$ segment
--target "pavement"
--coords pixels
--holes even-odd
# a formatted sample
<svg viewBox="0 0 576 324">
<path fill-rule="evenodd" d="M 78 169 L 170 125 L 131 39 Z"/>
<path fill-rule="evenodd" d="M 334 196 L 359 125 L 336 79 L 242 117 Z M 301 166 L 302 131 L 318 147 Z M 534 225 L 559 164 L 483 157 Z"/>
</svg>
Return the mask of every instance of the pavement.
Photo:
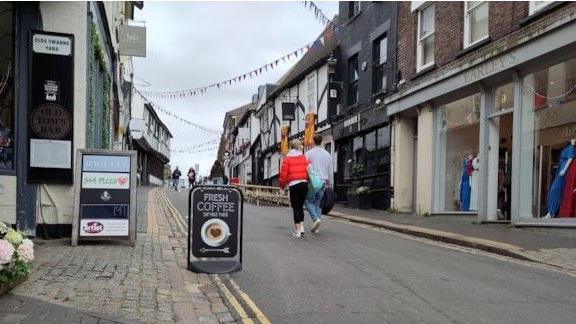
<svg viewBox="0 0 576 324">
<path fill-rule="evenodd" d="M 234 323 L 235 321 L 224 302 L 217 285 L 208 275 L 192 273 L 186 269 L 187 237 L 178 220 L 172 219 L 162 202 L 162 192 L 151 188 L 139 187 L 137 205 L 137 225 L 138 233 L 134 248 L 123 242 L 82 242 L 76 247 L 71 247 L 69 239 L 43 241 L 36 240 L 34 268 L 30 278 L 0 298 L 0 323 Z"/>
<path fill-rule="evenodd" d="M 259 310 L 260 318 L 252 314 L 253 308 L 240 300 L 240 312 L 246 313 L 254 323 L 397 323 L 557 323 L 572 322 L 576 314 L 576 302 L 573 297 L 576 286 L 576 275 L 558 268 L 419 237 L 390 231 L 377 226 L 335 217 L 326 217 L 319 235 L 306 234 L 302 240 L 291 238 L 292 217 L 290 208 L 277 207 L 257 207 L 246 203 L 244 217 L 244 251 L 242 271 L 222 278 L 228 282 Z M 188 197 L 186 192 L 168 192 L 167 196 L 176 211 L 185 219 L 188 212 Z M 306 229 L 310 228 L 310 220 L 306 216 Z"/>
<path fill-rule="evenodd" d="M 445 242 L 479 249 L 490 252 L 554 266 L 571 271 L 576 271 L 576 228 L 557 228 L 515 227 L 508 224 L 496 223 L 478 223 L 475 216 L 420 216 L 404 213 L 391 213 L 384 211 L 351 209 L 337 205 L 329 215 L 350 221 Z"/>
</svg>

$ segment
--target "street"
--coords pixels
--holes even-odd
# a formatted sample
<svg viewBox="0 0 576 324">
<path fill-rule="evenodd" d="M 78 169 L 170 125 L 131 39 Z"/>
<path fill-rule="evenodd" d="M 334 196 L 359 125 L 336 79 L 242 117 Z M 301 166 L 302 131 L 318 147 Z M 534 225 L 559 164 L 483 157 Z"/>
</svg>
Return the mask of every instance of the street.
<svg viewBox="0 0 576 324">
<path fill-rule="evenodd" d="M 572 276 L 494 257 L 440 246 L 386 232 L 328 219 L 322 225 L 320 234 L 313 236 L 308 233 L 304 239 L 294 239 L 290 236 L 291 214 L 289 208 L 259 207 L 246 204 L 245 209 L 243 270 L 230 276 L 243 289 L 273 323 L 528 323 L 570 323 L 576 314 L 573 293 L 576 289 L 576 280 Z M 170 191 L 167 195 L 179 212 L 186 218 L 188 205 L 187 191 L 174 192 Z"/>
</svg>

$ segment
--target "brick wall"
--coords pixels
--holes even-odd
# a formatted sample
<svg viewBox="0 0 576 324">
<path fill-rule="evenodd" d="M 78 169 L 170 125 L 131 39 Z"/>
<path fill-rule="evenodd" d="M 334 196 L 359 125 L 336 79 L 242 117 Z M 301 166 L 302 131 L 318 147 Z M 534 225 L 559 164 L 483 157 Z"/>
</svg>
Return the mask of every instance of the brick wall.
<svg viewBox="0 0 576 324">
<path fill-rule="evenodd" d="M 435 2 L 435 65 L 437 70 L 449 64 L 453 65 L 457 61 L 470 59 L 470 54 L 463 55 L 464 6 L 462 2 Z M 481 49 L 493 46 L 499 40 L 521 29 L 526 29 L 541 22 L 549 21 L 551 16 L 560 15 L 576 5 L 575 3 L 568 3 L 557 7 L 539 16 L 536 20 L 525 25 L 520 23 L 528 16 L 528 2 L 497 1 L 489 3 L 489 28 L 490 42 L 473 51 L 476 52 L 481 51 Z M 398 4 L 398 44 L 397 48 L 399 80 L 403 79 L 408 83 L 421 77 L 416 74 L 416 46 L 417 12 L 411 13 L 411 2 L 403 1 Z"/>
</svg>

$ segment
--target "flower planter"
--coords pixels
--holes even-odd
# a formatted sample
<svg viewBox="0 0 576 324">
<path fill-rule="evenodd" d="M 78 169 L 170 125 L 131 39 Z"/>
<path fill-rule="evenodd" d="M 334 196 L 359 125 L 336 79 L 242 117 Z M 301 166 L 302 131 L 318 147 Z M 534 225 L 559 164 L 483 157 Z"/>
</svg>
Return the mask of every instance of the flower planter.
<svg viewBox="0 0 576 324">
<path fill-rule="evenodd" d="M 0 283 L 0 296 L 1 296 L 9 292 L 9 291 L 17 286 L 23 282 L 27 280 L 28 276 L 23 276 L 13 282 L 7 283 Z"/>
</svg>

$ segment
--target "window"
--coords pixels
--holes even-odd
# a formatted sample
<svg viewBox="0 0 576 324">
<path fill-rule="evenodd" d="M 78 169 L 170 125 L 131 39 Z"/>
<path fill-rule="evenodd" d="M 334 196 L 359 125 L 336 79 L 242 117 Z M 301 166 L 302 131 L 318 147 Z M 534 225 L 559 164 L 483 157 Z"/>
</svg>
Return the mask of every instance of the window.
<svg viewBox="0 0 576 324">
<path fill-rule="evenodd" d="M 348 61 L 348 78 L 349 82 L 347 98 L 348 105 L 355 105 L 358 101 L 358 81 L 359 77 L 358 62 L 358 54 L 352 56 Z"/>
<path fill-rule="evenodd" d="M 488 16 L 489 18 L 489 5 L 487 1 L 465 1 L 464 4 L 464 47 L 468 47 L 487 38 L 489 31 Z"/>
<path fill-rule="evenodd" d="M 554 3 L 554 1 L 529 1 L 529 15 L 532 15 L 537 13 L 543 10 L 550 5 Z"/>
<path fill-rule="evenodd" d="M 10 2 L 0 2 L 0 43 L 4 44 L 0 48 L 0 171 L 9 170 L 14 170 L 14 97 L 13 93 L 14 87 L 14 81 L 13 74 L 14 70 L 13 59 L 14 48 L 13 29 L 13 4 Z"/>
<path fill-rule="evenodd" d="M 374 41 L 373 46 L 373 92 L 376 93 L 386 89 L 387 82 L 386 75 L 387 51 L 387 37 L 384 36 Z"/>
<path fill-rule="evenodd" d="M 390 145 L 390 130 L 389 126 L 384 126 L 386 127 L 379 128 L 377 131 L 377 148 L 380 149 L 386 147 Z"/>
<path fill-rule="evenodd" d="M 316 78 L 315 74 L 312 74 L 308 76 L 307 81 L 307 112 L 316 112 Z"/>
<path fill-rule="evenodd" d="M 420 71 L 434 64 L 434 51 L 435 9 L 433 4 L 418 11 L 418 19 L 417 42 L 417 71 Z"/>
<path fill-rule="evenodd" d="M 359 14 L 360 10 L 360 1 L 351 1 L 347 4 L 349 4 L 349 19 L 352 18 L 358 14 Z"/>
</svg>

